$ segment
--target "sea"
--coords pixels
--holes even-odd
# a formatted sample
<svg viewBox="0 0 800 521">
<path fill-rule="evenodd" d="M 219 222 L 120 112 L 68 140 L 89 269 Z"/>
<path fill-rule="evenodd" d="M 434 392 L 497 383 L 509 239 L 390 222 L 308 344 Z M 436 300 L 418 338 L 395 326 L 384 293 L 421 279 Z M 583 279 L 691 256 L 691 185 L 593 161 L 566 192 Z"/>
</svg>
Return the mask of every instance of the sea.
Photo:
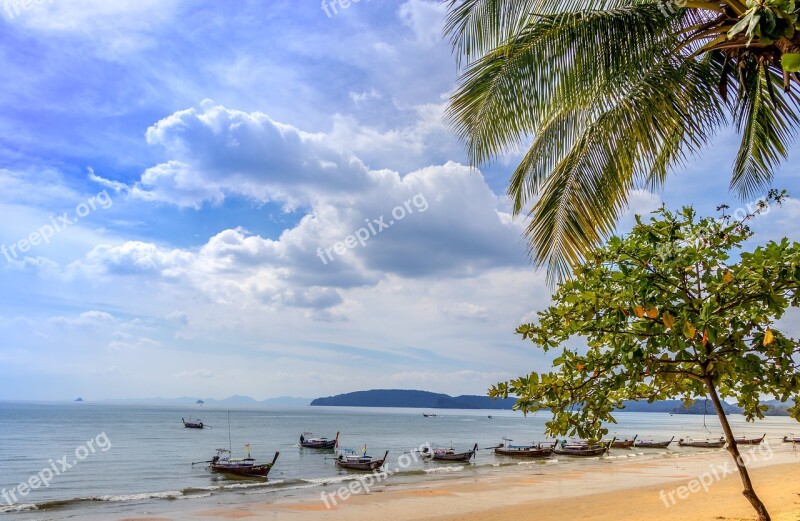
<svg viewBox="0 0 800 521">
<path fill-rule="evenodd" d="M 519 445 L 543 440 L 548 413 L 524 416 L 516 411 L 480 410 L 430 410 L 385 408 L 321 407 L 284 408 L 209 405 L 165 406 L 80 402 L 66 403 L 0 403 L 0 520 L 110 519 L 149 514 L 171 508 L 189 509 L 248 501 L 282 501 L 304 498 L 337 488 L 361 475 L 335 467 L 332 452 L 300 448 L 298 439 L 304 431 L 332 438 L 340 431 L 340 446 L 380 457 L 388 450 L 386 487 L 491 473 L 515 465 L 537 465 L 546 473 L 555 476 L 580 466 L 600 464 L 599 459 L 564 458 L 526 462 L 495 456 L 491 449 L 505 438 Z M 617 423 L 609 426 L 610 436 L 668 439 L 674 436 L 676 441 L 668 450 L 614 449 L 608 458 L 633 457 L 668 457 L 702 450 L 676 447 L 678 437 L 719 437 L 722 431 L 715 416 L 617 412 Z M 215 455 L 218 448 L 232 449 L 234 458 L 244 456 L 247 443 L 252 456 L 259 461 L 271 461 L 275 452 L 281 453 L 268 479 L 234 479 L 210 473 L 205 462 Z M 799 423 L 787 417 L 772 417 L 752 424 L 735 414 L 730 419 L 736 435 L 766 436 L 773 444 L 792 431 L 800 432 Z M 426 444 L 468 451 L 476 442 L 481 449 L 473 462 L 444 464 L 419 458 L 417 451 Z M 181 419 L 200 418 L 207 427 L 201 430 L 184 428 Z"/>
</svg>

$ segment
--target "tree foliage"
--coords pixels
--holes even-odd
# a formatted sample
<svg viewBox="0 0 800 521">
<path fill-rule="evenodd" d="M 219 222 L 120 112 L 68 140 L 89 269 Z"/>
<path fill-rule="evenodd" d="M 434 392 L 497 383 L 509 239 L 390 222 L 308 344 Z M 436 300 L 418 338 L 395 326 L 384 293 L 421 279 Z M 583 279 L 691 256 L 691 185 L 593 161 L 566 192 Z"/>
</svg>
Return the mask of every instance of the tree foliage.
<svg viewBox="0 0 800 521">
<path fill-rule="evenodd" d="M 608 432 L 602 422 L 614 422 L 613 410 L 629 399 L 653 400 L 681 397 L 688 401 L 708 394 L 710 380 L 722 398 L 735 399 L 748 420 L 762 417 L 767 408 L 761 397 L 769 394 L 781 400 L 795 400 L 790 414 L 800 421 L 800 371 L 798 367 L 799 343 L 775 327 L 775 322 L 800 299 L 800 244 L 787 241 L 771 242 L 750 252 L 739 251 L 752 232 L 747 222 L 770 203 L 764 201 L 758 210 L 739 222 L 724 214 L 720 219 L 699 218 L 690 206 L 673 213 L 662 207 L 647 221 L 639 219 L 629 235 L 612 238 L 605 247 L 595 250 L 576 272 L 574 279 L 561 283 L 553 297 L 553 304 L 538 314 L 538 322 L 519 326 L 517 332 L 547 352 L 562 347 L 562 353 L 554 360 L 554 372 L 536 373 L 497 385 L 489 392 L 493 397 L 518 395 L 517 408 L 527 412 L 548 408 L 554 417 L 546 424 L 549 435 L 572 434 L 597 439 Z M 563 347 L 576 338 L 588 347 Z M 773 193 L 772 202 L 779 202 L 784 195 Z"/>
</svg>

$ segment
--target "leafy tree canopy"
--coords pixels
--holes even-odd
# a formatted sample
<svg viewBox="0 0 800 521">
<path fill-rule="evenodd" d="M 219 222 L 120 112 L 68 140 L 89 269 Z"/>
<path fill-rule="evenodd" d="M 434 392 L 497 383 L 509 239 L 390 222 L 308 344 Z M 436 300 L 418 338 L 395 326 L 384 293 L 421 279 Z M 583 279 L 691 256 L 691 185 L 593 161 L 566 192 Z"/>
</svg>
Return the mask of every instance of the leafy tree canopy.
<svg viewBox="0 0 800 521">
<path fill-rule="evenodd" d="M 630 235 L 611 238 L 605 247 L 594 250 L 572 279 L 561 284 L 553 296 L 553 305 L 538 314 L 538 322 L 519 326 L 517 332 L 547 352 L 563 346 L 576 336 L 589 346 L 581 349 L 565 347 L 554 363 L 554 372 L 535 373 L 492 387 L 490 394 L 496 397 L 518 396 L 517 408 L 527 412 L 550 408 L 553 416 L 546 426 L 550 435 L 574 435 L 597 439 L 608 433 L 602 422 L 614 422 L 613 409 L 628 399 L 654 400 L 680 396 L 690 403 L 694 397 L 713 395 L 736 400 L 748 420 L 762 417 L 769 406 L 762 404 L 762 395 L 795 402 L 789 413 L 800 421 L 800 372 L 798 368 L 799 343 L 775 327 L 775 322 L 800 299 L 800 244 L 787 241 L 771 242 L 752 251 L 741 251 L 744 242 L 754 234 L 747 222 L 767 209 L 769 202 L 779 204 L 786 194 L 773 191 L 757 210 L 738 221 L 725 214 L 723 206 L 721 218 L 699 218 L 690 206 L 674 213 L 662 207 L 646 221 L 639 218 Z"/>
</svg>

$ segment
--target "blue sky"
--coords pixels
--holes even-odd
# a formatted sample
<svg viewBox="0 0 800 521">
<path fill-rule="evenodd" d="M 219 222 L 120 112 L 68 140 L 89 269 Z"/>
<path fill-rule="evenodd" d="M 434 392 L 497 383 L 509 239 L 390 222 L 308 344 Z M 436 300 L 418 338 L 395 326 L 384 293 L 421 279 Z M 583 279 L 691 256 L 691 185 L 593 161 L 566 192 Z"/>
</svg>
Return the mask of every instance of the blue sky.
<svg viewBox="0 0 800 521">
<path fill-rule="evenodd" d="M 442 116 L 458 74 L 449 46 L 441 37 L 443 9 L 439 2 L 362 0 L 328 15 L 318 1 L 41 0 L 29 6 L 10 0 L 0 10 L 0 201 L 0 283 L 0 399 L 43 399 L 250 395 L 259 398 L 284 395 L 312 397 L 368 388 L 417 388 L 450 393 L 483 393 L 491 383 L 546 366 L 547 360 L 513 335 L 515 326 L 546 305 L 550 294 L 543 277 L 529 266 L 520 221 L 511 219 L 504 194 L 515 154 L 479 170 L 468 168 L 464 152 Z M 635 193 L 620 226 L 625 229 L 633 213 L 690 203 L 706 214 L 723 202 L 741 206 L 726 191 L 736 138 L 731 131 L 671 176 L 664 194 Z M 793 199 L 756 222 L 759 242 L 785 235 L 797 240 L 800 207 Z M 799 191 L 795 150 L 777 176 L 776 187 Z M 336 244 L 359 232 L 362 241 L 336 251 Z"/>
</svg>

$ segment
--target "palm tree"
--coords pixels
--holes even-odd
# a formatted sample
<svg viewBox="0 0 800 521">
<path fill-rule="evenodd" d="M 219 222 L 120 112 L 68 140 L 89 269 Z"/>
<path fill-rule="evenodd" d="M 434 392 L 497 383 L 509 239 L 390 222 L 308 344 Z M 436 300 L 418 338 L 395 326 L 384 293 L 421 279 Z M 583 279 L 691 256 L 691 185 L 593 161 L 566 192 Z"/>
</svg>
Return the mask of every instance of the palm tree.
<svg viewBox="0 0 800 521">
<path fill-rule="evenodd" d="M 481 165 L 506 152 L 529 147 L 511 177 L 509 191 L 515 216 L 526 210 L 531 220 L 527 229 L 534 264 L 547 267 L 550 284 L 560 281 L 584 259 L 585 253 L 608 237 L 627 204 L 630 192 L 638 188 L 656 189 L 662 186 L 671 170 L 702 150 L 717 133 L 733 124 L 741 137 L 741 145 L 733 163 L 730 189 L 741 197 L 754 197 L 771 184 L 775 167 L 784 159 L 800 122 L 800 100 L 793 82 L 800 84 L 800 0 L 446 0 L 449 9 L 445 32 L 450 36 L 462 73 L 448 113 L 474 164 Z"/>
</svg>

